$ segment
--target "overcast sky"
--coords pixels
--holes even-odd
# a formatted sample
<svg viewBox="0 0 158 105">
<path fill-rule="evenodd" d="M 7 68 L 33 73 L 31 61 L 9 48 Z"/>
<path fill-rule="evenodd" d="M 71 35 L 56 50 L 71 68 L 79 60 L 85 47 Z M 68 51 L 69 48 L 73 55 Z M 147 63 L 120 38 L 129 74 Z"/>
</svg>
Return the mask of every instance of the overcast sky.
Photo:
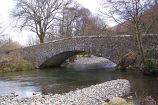
<svg viewBox="0 0 158 105">
<path fill-rule="evenodd" d="M 14 20 L 11 20 L 10 16 L 8 15 L 10 15 L 10 11 L 14 8 L 15 4 L 14 0 L 1 0 L 0 5 L 0 26 L 1 26 L 9 29 L 7 29 L 7 34 L 11 36 L 10 37 L 14 40 L 12 41 L 18 41 L 20 44 L 25 45 L 27 44 L 28 36 L 31 36 L 31 33 L 27 31 L 24 31 L 22 32 L 12 28 L 9 28 L 9 25 L 10 27 L 12 23 L 10 23 Z M 99 0 L 75 0 L 85 7 L 89 9 L 94 13 L 96 13 L 98 10 L 100 6 L 99 4 Z"/>
</svg>

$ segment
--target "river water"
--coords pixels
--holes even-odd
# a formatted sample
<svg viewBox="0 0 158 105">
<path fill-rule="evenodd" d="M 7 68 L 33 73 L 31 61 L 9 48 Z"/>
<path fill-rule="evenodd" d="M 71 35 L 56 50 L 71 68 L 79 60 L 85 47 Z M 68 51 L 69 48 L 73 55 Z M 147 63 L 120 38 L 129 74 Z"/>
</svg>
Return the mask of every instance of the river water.
<svg viewBox="0 0 158 105">
<path fill-rule="evenodd" d="M 132 92 L 135 92 L 138 97 L 143 97 L 149 95 L 154 97 L 154 99 L 158 101 L 158 79 L 150 77 L 144 76 L 138 73 L 130 71 L 126 72 L 116 71 L 108 69 L 92 70 L 78 70 L 59 68 L 55 68 L 51 69 L 46 69 L 30 71 L 15 72 L 11 73 L 6 73 L 0 74 L 0 96 L 6 95 L 10 95 L 14 93 L 20 98 L 25 98 L 30 97 L 34 95 L 45 94 L 51 93 L 52 94 L 68 92 L 72 90 L 76 90 L 77 88 L 81 88 L 88 87 L 88 86 L 100 83 L 111 80 L 118 79 L 127 79 L 130 81 L 132 88 Z"/>
</svg>

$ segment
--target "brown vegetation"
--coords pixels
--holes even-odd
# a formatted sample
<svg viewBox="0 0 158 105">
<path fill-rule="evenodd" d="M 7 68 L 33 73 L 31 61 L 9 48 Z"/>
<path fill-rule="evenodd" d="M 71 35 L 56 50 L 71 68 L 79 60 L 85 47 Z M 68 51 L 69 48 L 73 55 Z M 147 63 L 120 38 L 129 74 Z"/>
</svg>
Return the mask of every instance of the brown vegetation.
<svg viewBox="0 0 158 105">
<path fill-rule="evenodd" d="M 130 52 L 121 58 L 119 63 L 118 65 L 118 69 L 123 70 L 138 70 L 142 72 L 146 75 L 156 77 L 158 76 L 158 58 L 157 53 L 158 55 L 158 50 L 154 48 L 150 49 L 145 50 L 145 58 L 146 58 L 143 64 L 140 62 L 142 62 L 142 58 L 138 52 Z"/>
<path fill-rule="evenodd" d="M 20 71 L 31 70 L 35 69 L 34 65 L 30 62 L 26 60 L 24 60 L 24 59 L 20 57 L 16 57 L 5 55 L 3 56 L 1 56 L 0 59 L 0 72 L 9 72 Z"/>
<path fill-rule="evenodd" d="M 118 65 L 118 69 L 123 70 L 131 69 L 129 70 L 133 69 L 132 70 L 138 69 L 142 69 L 140 67 L 142 60 L 141 56 L 136 52 L 129 52 L 129 53 L 123 56 L 120 60 Z"/>
<path fill-rule="evenodd" d="M 28 61 L 23 59 L 22 57 L 16 56 L 9 56 L 7 53 L 12 50 L 19 48 L 21 48 L 21 45 L 17 42 L 13 42 L 12 40 L 8 39 L 4 39 L 0 41 L 0 72 L 8 72 L 19 71 L 30 70 L 35 68 L 33 64 L 32 63 Z"/>
<path fill-rule="evenodd" d="M 142 18 L 141 21 L 141 30 L 142 34 L 158 34 L 158 29 L 157 31 L 158 25 L 158 4 L 154 4 L 156 5 L 152 6 L 148 9 L 146 9 L 143 13 L 141 17 Z M 118 25 L 111 28 L 114 32 L 114 34 L 128 34 L 132 35 L 134 31 L 134 29 L 130 21 L 127 21 L 123 22 L 119 24 Z"/>
</svg>

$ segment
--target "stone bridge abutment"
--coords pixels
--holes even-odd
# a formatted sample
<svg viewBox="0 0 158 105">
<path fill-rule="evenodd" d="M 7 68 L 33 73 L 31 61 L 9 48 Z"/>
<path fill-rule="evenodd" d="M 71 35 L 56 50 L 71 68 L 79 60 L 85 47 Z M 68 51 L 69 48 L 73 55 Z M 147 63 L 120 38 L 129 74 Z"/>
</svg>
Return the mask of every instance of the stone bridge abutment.
<svg viewBox="0 0 158 105">
<path fill-rule="evenodd" d="M 41 67 L 58 66 L 62 63 L 67 59 L 72 56 L 82 52 L 90 52 L 96 54 L 96 55 L 104 57 L 116 63 L 118 63 L 119 59 L 128 52 L 136 50 L 137 46 L 136 48 L 134 37 L 129 35 L 122 35 L 120 36 L 85 36 L 69 38 L 62 39 L 37 45 L 15 50 L 10 53 L 11 54 L 18 56 L 22 56 L 23 58 L 28 60 L 37 65 L 35 66 Z M 158 36 L 156 35 L 147 35 L 143 36 L 143 41 L 145 48 L 154 47 L 158 47 Z"/>
</svg>

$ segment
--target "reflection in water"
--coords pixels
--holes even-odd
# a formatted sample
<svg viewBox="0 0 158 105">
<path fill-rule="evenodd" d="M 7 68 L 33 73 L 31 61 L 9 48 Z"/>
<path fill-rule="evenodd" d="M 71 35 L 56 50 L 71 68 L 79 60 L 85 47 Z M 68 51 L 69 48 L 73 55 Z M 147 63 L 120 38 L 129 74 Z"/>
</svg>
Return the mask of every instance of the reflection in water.
<svg viewBox="0 0 158 105">
<path fill-rule="evenodd" d="M 22 98 L 24 98 L 32 96 L 34 94 L 45 94 L 52 93 L 52 94 L 68 92 L 72 90 L 74 90 L 78 88 L 83 88 L 91 85 L 96 84 L 115 79 L 126 79 L 130 80 L 132 88 L 132 91 L 136 91 L 138 96 L 142 97 L 145 95 L 152 95 L 158 102 L 157 96 L 158 98 L 158 88 L 157 90 L 158 84 L 157 85 L 158 80 L 154 78 L 144 76 L 139 74 L 140 73 L 128 72 L 123 72 L 111 70 L 71 70 L 59 68 L 55 69 L 47 69 L 35 71 L 30 71 L 18 72 L 12 73 L 0 74 L 0 95 L 9 95 L 14 92 L 20 96 L 17 97 Z"/>
<path fill-rule="evenodd" d="M 33 92 L 37 92 L 36 91 L 38 92 L 38 88 L 34 86 L 33 87 L 33 83 L 31 86 L 29 82 L 25 83 L 27 84 L 21 82 L 15 81 L 5 81 L 1 80 L 0 83 L 0 95 L 4 96 L 2 95 L 8 95 L 15 94 L 22 98 L 22 96 L 24 96 L 31 97 Z M 40 94 L 39 92 L 38 94 Z"/>
</svg>

